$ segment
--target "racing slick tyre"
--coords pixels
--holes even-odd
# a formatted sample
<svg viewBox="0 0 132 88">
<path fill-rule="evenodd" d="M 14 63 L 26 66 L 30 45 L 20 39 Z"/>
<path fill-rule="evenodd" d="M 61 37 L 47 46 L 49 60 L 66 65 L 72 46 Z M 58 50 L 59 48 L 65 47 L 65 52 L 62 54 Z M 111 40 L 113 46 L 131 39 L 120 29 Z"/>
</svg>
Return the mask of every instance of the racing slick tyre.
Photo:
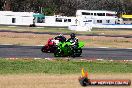
<svg viewBox="0 0 132 88">
<path fill-rule="evenodd" d="M 47 50 L 45 46 L 44 45 L 41 49 L 41 51 L 44 52 L 42 53 L 47 52 Z"/>
<path fill-rule="evenodd" d="M 72 53 L 72 57 L 80 57 L 80 56 L 82 53 L 82 49 L 74 49 Z"/>
</svg>

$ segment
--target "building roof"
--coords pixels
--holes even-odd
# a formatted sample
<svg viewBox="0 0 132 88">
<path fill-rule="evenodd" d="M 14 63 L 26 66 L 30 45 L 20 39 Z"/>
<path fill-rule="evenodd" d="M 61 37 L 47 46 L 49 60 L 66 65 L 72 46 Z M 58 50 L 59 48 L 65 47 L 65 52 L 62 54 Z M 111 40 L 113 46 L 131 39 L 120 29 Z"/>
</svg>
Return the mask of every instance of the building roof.
<svg viewBox="0 0 132 88">
<path fill-rule="evenodd" d="M 77 10 L 77 11 L 81 12 L 85 12 L 98 13 L 111 13 L 116 14 L 116 11 L 112 11 L 102 10 Z"/>
</svg>

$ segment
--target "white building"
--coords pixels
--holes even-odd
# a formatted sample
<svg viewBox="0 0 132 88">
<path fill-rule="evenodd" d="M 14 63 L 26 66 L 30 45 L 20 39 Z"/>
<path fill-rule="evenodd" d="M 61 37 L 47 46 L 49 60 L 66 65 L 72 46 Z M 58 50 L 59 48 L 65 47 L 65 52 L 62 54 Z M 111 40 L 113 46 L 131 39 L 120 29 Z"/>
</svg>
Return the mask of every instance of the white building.
<svg viewBox="0 0 132 88">
<path fill-rule="evenodd" d="M 83 19 L 87 18 L 88 19 L 92 19 L 93 21 L 92 20 L 93 24 L 116 24 L 117 18 L 116 13 L 117 15 L 117 13 L 113 11 L 109 11 L 95 10 L 77 10 L 76 13 L 76 17 L 82 18 Z"/>
<path fill-rule="evenodd" d="M 45 22 L 43 23 L 35 23 L 36 26 L 43 26 L 56 27 L 68 27 L 70 25 L 74 25 L 75 23 L 75 21 L 76 17 L 71 17 L 63 16 L 56 15 L 52 16 L 45 16 Z"/>
<path fill-rule="evenodd" d="M 97 10 L 78 10 L 76 11 L 76 15 L 77 21 L 78 19 L 77 25 L 73 25 L 69 26 L 69 29 L 74 30 L 83 31 L 81 30 L 86 31 L 90 30 L 89 31 L 94 27 L 98 27 L 102 28 L 106 27 L 106 25 L 108 26 L 109 25 L 113 27 L 113 25 L 115 25 L 117 23 L 118 19 L 117 15 L 116 17 L 117 13 L 115 11 L 111 11 Z"/>
<path fill-rule="evenodd" d="M 33 20 L 34 16 L 33 18 L 33 12 L 19 12 L 5 11 L 0 11 L 0 25 L 32 25 L 33 24 Z"/>
<path fill-rule="evenodd" d="M 44 26 L 55 27 L 67 27 L 71 30 L 85 31 L 90 30 L 93 28 L 127 28 L 132 28 L 132 25 L 131 25 L 128 26 L 120 24 L 122 25 L 117 24 L 119 20 L 119 19 L 116 15 L 117 13 L 113 11 L 96 10 L 77 10 L 76 12 L 76 16 L 74 17 L 60 16 L 56 15 L 52 16 L 44 16 L 43 14 L 30 12 L 20 12 L 4 11 L 0 11 L 0 25 L 19 25 L 34 26 L 41 26 L 46 27 Z"/>
<path fill-rule="evenodd" d="M 37 26 L 50 26 L 63 27 L 67 27 L 71 25 L 77 25 L 84 26 L 96 24 L 115 24 L 117 19 L 116 14 L 116 12 L 110 11 L 88 10 L 77 10 L 76 15 L 76 17 L 59 16 L 55 15 L 56 16 L 45 16 L 42 14 L 30 12 L 20 12 L 4 11 L 0 11 L 0 25 L 27 25 L 27 26 L 35 24 Z"/>
<path fill-rule="evenodd" d="M 5 11 L 0 11 L 0 25 L 17 25 L 32 26 L 36 24 L 34 23 L 43 23 L 44 21 L 44 17 L 46 17 L 42 14 L 30 12 L 19 12 Z"/>
</svg>

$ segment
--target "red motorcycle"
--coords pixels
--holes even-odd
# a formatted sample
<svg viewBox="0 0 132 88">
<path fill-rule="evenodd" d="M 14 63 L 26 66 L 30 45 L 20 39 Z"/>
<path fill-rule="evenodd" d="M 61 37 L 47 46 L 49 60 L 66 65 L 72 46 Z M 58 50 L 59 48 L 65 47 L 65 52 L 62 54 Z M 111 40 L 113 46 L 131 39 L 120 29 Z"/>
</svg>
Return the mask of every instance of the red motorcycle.
<svg viewBox="0 0 132 88">
<path fill-rule="evenodd" d="M 48 41 L 46 45 L 41 48 L 41 51 L 47 53 L 54 53 L 55 49 L 56 51 L 56 46 L 58 42 L 59 44 L 59 40 L 55 40 L 54 38 L 50 38 L 49 40 L 48 38 Z"/>
</svg>

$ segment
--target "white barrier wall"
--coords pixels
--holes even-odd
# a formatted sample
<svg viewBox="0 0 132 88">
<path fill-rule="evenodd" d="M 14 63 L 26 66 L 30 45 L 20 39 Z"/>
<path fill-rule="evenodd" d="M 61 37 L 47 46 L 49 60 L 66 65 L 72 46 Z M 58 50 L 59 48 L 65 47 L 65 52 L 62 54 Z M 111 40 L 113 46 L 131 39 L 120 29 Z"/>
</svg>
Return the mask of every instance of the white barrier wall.
<svg viewBox="0 0 132 88">
<path fill-rule="evenodd" d="M 91 27 L 96 28 L 125 28 L 132 29 L 132 24 L 107 24 L 109 25 L 103 24 L 98 25 L 100 24 L 95 24 Z"/>
<path fill-rule="evenodd" d="M 93 26 L 83 26 L 71 25 L 72 26 L 68 26 L 69 31 L 70 30 L 79 31 L 91 31 L 92 27 Z"/>
</svg>

